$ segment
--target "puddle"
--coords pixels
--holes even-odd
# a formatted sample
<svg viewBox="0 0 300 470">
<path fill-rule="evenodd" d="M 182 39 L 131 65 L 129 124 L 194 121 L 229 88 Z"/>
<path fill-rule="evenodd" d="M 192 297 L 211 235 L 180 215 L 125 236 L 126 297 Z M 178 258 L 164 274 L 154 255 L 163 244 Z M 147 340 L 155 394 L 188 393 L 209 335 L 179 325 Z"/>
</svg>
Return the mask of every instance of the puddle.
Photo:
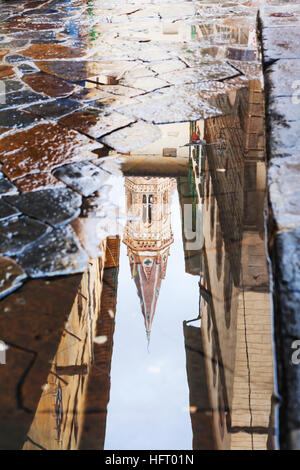
<svg viewBox="0 0 300 470">
<path fill-rule="evenodd" d="M 264 107 L 259 51 L 255 35 L 256 7 L 249 2 L 156 2 L 149 4 L 136 0 L 120 10 L 119 2 L 75 1 L 69 2 L 26 2 L 24 15 L 20 1 L 0 6 L 3 12 L 0 76 L 7 77 L 5 88 L 0 90 L 1 121 L 0 150 L 1 173 L 0 182 L 0 296 L 0 380 L 0 449 L 275 449 L 275 419 L 271 308 L 264 225 L 266 170 L 265 164 Z"/>
</svg>

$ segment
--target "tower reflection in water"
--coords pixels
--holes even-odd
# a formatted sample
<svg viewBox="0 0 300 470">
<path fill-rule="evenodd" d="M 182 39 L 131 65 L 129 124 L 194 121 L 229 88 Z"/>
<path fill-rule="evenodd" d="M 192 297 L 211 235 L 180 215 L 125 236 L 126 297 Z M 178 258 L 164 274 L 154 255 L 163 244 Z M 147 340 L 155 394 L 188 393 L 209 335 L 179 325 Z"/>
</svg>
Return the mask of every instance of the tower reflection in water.
<svg viewBox="0 0 300 470">
<path fill-rule="evenodd" d="M 135 282 L 140 300 L 142 313 L 144 318 L 147 338 L 149 345 L 152 323 L 154 318 L 156 306 L 162 281 L 166 277 L 167 264 L 170 246 L 173 242 L 173 237 L 171 225 L 171 209 L 170 204 L 171 194 L 175 187 L 176 183 L 174 179 L 168 178 L 144 177 L 125 177 L 126 201 L 128 220 L 125 230 L 123 240 L 127 247 L 127 252 L 130 264 L 132 278 Z"/>
<path fill-rule="evenodd" d="M 125 176 L 125 188 L 128 219 L 123 236 L 127 251 L 133 286 L 139 298 L 148 342 L 158 300 L 160 287 L 168 282 L 167 266 L 172 260 L 169 254 L 173 241 L 170 198 L 177 185 L 182 217 L 182 234 L 186 273 L 199 284 L 199 312 L 189 311 L 189 303 L 183 301 L 179 306 L 186 321 L 198 315 L 201 325 L 187 321 L 183 324 L 190 412 L 194 449 L 265 449 L 274 447 L 273 357 L 268 273 L 265 252 L 264 216 L 265 182 L 263 99 L 259 81 L 251 80 L 248 85 L 216 97 L 216 104 L 223 112 L 221 116 L 177 127 L 177 151 L 194 136 L 213 145 L 188 145 L 189 158 L 183 155 L 185 173 L 169 178 L 148 176 Z M 26 376 L 19 361 L 19 352 L 13 345 L 34 342 L 31 321 L 21 322 L 23 311 L 14 306 L 15 327 L 11 329 L 5 316 L 0 320 L 5 342 L 12 345 L 8 357 L 9 368 L 1 368 L 2 423 L 2 447 L 33 449 L 103 449 L 106 433 L 107 409 L 111 385 L 110 368 L 113 349 L 114 327 L 121 320 L 116 312 L 118 285 L 124 282 L 118 271 L 120 250 L 118 237 L 108 237 L 103 244 L 103 256 L 90 262 L 87 272 L 82 277 L 58 279 L 50 282 L 34 281 L 41 293 L 51 292 L 45 299 L 51 315 L 43 314 L 38 304 L 28 303 L 29 317 L 36 326 L 36 331 L 44 331 L 45 320 L 51 322 L 52 337 L 42 341 Z M 14 402 L 15 383 L 22 383 L 21 407 Z M 53 299 L 53 291 L 58 296 L 69 294 L 68 304 L 64 299 L 58 307 Z M 24 298 L 31 298 L 30 285 L 25 285 L 21 291 Z M 2 301 L 6 309 L 17 293 Z M 180 278 L 179 269 L 172 263 L 176 278 Z M 184 289 L 175 282 L 171 289 Z M 112 376 L 112 382 L 120 380 L 117 376 Z M 186 299 L 189 293 L 183 292 L 182 298 Z M 172 353 L 179 346 L 174 343 Z M 197 242 L 193 245 L 192 232 Z M 177 394 L 174 386 L 172 399 Z M 183 256 L 183 251 L 174 256 Z"/>
</svg>

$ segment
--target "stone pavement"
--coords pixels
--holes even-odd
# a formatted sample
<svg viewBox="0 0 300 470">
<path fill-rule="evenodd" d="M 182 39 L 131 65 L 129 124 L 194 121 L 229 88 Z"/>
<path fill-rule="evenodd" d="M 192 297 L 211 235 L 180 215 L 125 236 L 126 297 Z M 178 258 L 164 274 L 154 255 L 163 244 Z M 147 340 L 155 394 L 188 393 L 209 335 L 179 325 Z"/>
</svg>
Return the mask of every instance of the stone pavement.
<svg viewBox="0 0 300 470">
<path fill-rule="evenodd" d="M 260 74 L 256 47 L 248 48 L 248 33 L 251 26 L 255 32 L 257 6 L 238 0 L 230 3 L 168 0 L 162 1 L 132 0 L 125 3 L 121 0 L 88 2 L 84 0 L 62 1 L 29 1 L 0 2 L 0 135 L 0 242 L 1 266 L 0 297 L 19 287 L 28 278 L 72 274 L 85 271 L 89 257 L 99 257 L 99 247 L 104 237 L 117 234 L 118 208 L 121 187 L 119 178 L 119 154 L 128 154 L 137 149 L 141 156 L 145 145 L 160 139 L 163 127 L 171 123 L 193 121 L 219 115 L 216 97 L 243 86 L 247 80 Z M 232 37 L 227 37 L 228 23 L 234 14 L 236 26 L 231 29 Z"/>
<path fill-rule="evenodd" d="M 285 1 L 268 1 L 260 11 L 259 16 L 265 79 L 267 127 L 267 153 L 269 161 L 268 177 L 270 214 L 269 215 L 269 249 L 273 270 L 273 288 L 275 319 L 276 349 L 278 364 L 278 390 L 282 401 L 280 408 L 280 438 L 281 448 L 300 449 L 300 367 L 291 359 L 299 346 L 294 342 L 300 339 L 300 296 L 299 292 L 300 270 L 300 188 L 299 184 L 300 172 L 300 137 L 299 130 L 300 108 L 300 75 L 300 1 Z"/>
</svg>

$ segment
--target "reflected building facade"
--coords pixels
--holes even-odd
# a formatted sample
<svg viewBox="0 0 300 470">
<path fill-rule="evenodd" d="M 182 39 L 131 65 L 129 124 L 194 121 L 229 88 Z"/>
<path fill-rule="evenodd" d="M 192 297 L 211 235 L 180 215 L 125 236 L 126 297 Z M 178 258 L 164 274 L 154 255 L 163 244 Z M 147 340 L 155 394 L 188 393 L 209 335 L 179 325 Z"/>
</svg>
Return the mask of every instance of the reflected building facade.
<svg viewBox="0 0 300 470">
<path fill-rule="evenodd" d="M 144 318 L 147 340 L 150 341 L 151 329 L 162 280 L 165 279 L 170 246 L 173 242 L 173 237 L 171 225 L 171 210 L 170 205 L 171 195 L 175 185 L 174 179 L 170 178 L 142 177 L 125 177 L 126 206 L 128 219 L 124 233 L 123 241 L 127 246 L 127 254 L 129 259 L 132 278 L 135 282 L 140 300 L 142 313 Z"/>
<path fill-rule="evenodd" d="M 201 137 L 209 144 L 222 141 L 222 145 L 206 145 L 204 161 L 194 154 L 192 160 L 195 190 L 203 218 L 202 228 L 204 239 L 203 248 L 198 258 L 200 277 L 200 294 L 202 298 L 201 329 L 187 323 L 183 326 L 187 351 L 187 369 L 190 392 L 191 418 L 194 432 L 207 428 L 211 436 L 209 448 L 205 438 L 194 434 L 194 449 L 259 449 L 274 448 L 273 369 L 272 330 L 269 287 L 269 277 L 265 252 L 264 219 L 264 207 L 266 174 L 264 156 L 264 108 L 262 91 L 258 80 L 251 80 L 248 88 L 239 89 L 229 100 L 228 94 L 218 97 L 218 105 L 223 111 L 223 116 L 206 120 Z M 188 352 L 198 334 L 198 360 Z M 202 397 L 207 397 L 205 404 Z"/>
<path fill-rule="evenodd" d="M 102 245 L 103 256 L 89 261 L 89 265 L 82 278 L 70 312 L 67 316 L 54 357 L 47 361 L 42 357 L 37 361 L 39 367 L 31 377 L 31 386 L 35 394 L 40 394 L 31 424 L 24 437 L 23 450 L 72 450 L 89 449 L 102 450 L 104 446 L 107 410 L 110 392 L 110 372 L 114 332 L 120 241 L 119 237 L 108 237 Z M 48 377 L 43 377 L 48 367 Z"/>
</svg>

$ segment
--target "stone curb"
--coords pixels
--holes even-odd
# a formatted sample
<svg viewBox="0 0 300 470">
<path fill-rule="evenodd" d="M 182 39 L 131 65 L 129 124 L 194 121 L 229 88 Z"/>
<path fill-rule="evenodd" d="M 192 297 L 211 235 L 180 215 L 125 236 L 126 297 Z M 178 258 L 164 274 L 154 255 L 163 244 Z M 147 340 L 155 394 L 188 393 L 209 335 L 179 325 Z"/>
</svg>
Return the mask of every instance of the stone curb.
<svg viewBox="0 0 300 470">
<path fill-rule="evenodd" d="M 268 173 L 269 203 L 268 235 L 269 241 L 269 253 L 272 265 L 273 283 L 274 320 L 275 343 L 277 360 L 278 388 L 281 404 L 279 408 L 279 440 L 281 449 L 300 449 L 300 365 L 295 361 L 297 349 L 296 341 L 300 340 L 300 163 L 300 2 L 287 1 L 268 1 L 261 8 L 258 15 L 259 30 L 261 38 L 265 84 Z"/>
</svg>

